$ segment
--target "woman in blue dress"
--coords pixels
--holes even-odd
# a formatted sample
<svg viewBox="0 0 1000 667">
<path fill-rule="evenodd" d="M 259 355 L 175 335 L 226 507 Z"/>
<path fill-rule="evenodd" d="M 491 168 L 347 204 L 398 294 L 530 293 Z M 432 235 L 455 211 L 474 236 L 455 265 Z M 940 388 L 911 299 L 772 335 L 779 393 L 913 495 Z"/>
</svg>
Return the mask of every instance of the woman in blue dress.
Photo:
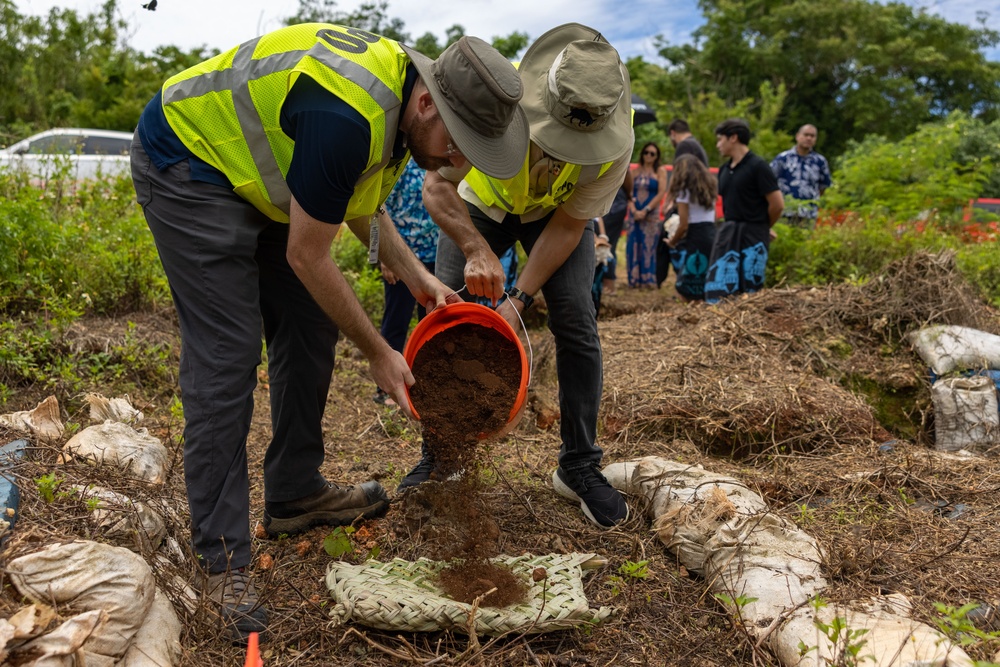
<svg viewBox="0 0 1000 667">
<path fill-rule="evenodd" d="M 626 252 L 628 283 L 630 287 L 655 288 L 657 284 L 656 275 L 656 253 L 661 231 L 659 206 L 665 196 L 667 176 L 665 166 L 660 166 L 660 150 L 656 143 L 651 142 L 644 145 L 640 153 L 638 166 L 632 171 L 633 179 L 633 194 L 629 206 L 630 224 L 627 237 Z"/>
</svg>

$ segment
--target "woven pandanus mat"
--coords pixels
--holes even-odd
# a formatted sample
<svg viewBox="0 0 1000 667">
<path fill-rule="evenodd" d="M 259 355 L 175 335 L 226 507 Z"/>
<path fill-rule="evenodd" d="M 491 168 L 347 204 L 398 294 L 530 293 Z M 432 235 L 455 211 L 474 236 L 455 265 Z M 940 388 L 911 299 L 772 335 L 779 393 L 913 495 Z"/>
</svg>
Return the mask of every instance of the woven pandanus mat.
<svg viewBox="0 0 1000 667">
<path fill-rule="evenodd" d="M 473 606 L 446 597 L 437 585 L 437 575 L 448 563 L 423 559 L 415 561 L 395 559 L 388 562 L 370 561 L 360 565 L 338 562 L 332 563 L 327 573 L 326 584 L 336 602 L 331 614 L 336 625 L 350 621 L 377 629 L 405 631 L 436 631 L 449 629 L 465 633 Z M 476 634 L 497 635 L 513 632 L 539 633 L 602 622 L 612 616 L 616 609 L 603 607 L 593 610 L 587 601 L 582 582 L 584 564 L 604 563 L 592 554 L 571 553 L 536 556 L 497 557 L 493 562 L 507 566 L 529 586 L 527 602 L 503 608 L 479 607 L 475 613 Z M 538 567 L 545 568 L 548 577 L 538 582 L 532 581 L 532 572 Z"/>
</svg>

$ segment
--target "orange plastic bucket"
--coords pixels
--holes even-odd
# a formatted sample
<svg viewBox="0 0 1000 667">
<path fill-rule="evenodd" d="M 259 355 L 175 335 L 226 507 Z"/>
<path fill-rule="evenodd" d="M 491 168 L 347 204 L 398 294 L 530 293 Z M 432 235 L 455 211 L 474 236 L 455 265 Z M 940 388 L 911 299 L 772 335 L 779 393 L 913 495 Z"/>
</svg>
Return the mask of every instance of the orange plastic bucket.
<svg viewBox="0 0 1000 667">
<path fill-rule="evenodd" d="M 407 341 L 404 350 L 404 359 L 411 368 L 418 352 L 425 343 L 438 334 L 459 324 L 474 324 L 493 329 L 515 344 L 519 354 L 521 365 L 521 378 L 518 393 L 508 419 L 508 428 L 519 419 L 525 404 L 529 380 L 529 361 L 518 335 L 505 319 L 488 307 L 476 303 L 462 302 L 450 304 L 432 311 L 425 316 L 417 325 Z M 414 415 L 419 419 L 419 415 L 414 407 L 407 387 L 407 399 Z M 490 434 L 481 434 L 481 438 Z"/>
</svg>

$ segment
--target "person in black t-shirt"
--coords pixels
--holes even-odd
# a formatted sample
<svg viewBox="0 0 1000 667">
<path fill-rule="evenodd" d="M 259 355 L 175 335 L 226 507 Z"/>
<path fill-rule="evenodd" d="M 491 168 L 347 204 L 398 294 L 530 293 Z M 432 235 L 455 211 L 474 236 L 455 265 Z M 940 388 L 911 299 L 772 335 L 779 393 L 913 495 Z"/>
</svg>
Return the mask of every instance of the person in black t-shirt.
<svg viewBox="0 0 1000 667">
<path fill-rule="evenodd" d="M 705 301 L 716 304 L 723 297 L 735 294 L 755 292 L 763 287 L 770 237 L 770 228 L 781 215 L 784 207 L 784 201 L 775 176 L 768 163 L 749 149 L 750 131 L 748 124 L 741 119 L 729 119 L 716 126 L 717 147 L 721 155 L 729 159 L 719 170 L 719 192 L 723 200 L 724 221 L 718 226 L 716 239 L 712 249 L 705 289 Z"/>
<path fill-rule="evenodd" d="M 668 127 L 670 141 L 675 148 L 674 163 L 681 156 L 687 154 L 695 155 L 706 167 L 710 166 L 706 151 L 691 133 L 689 124 L 684 119 L 675 119 Z"/>
</svg>

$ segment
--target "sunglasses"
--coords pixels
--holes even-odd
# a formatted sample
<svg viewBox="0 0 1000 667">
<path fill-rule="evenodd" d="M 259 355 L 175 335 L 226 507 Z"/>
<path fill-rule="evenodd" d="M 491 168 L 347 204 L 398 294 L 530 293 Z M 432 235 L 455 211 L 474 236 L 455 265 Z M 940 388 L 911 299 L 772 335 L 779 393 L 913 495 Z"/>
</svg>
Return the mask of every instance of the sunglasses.
<svg viewBox="0 0 1000 667">
<path fill-rule="evenodd" d="M 658 152 L 650 150 L 645 150 L 647 151 L 643 151 L 643 155 L 647 155 L 658 156 Z"/>
</svg>

